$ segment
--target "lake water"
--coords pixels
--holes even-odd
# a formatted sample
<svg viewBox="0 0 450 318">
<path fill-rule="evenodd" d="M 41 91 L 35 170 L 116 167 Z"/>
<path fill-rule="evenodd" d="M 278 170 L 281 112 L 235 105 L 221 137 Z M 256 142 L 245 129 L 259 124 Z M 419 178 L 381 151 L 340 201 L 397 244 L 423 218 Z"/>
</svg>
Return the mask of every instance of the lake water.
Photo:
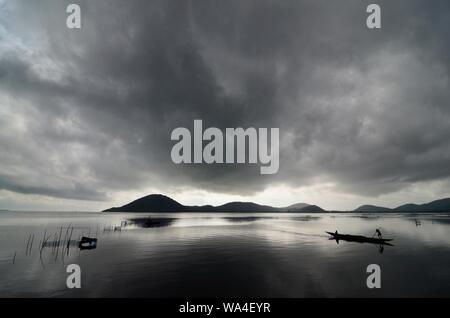
<svg viewBox="0 0 450 318">
<path fill-rule="evenodd" d="M 279 214 L 264 213 L 260 214 L 194 213 L 167 214 L 0 212 L 0 297 L 213 297 L 226 296 L 275 297 L 450 297 L 450 214 L 445 214 Z M 326 231 L 372 236 L 376 228 L 380 229 L 385 237 L 393 238 L 393 246 L 380 247 L 372 244 L 329 240 Z M 67 289 L 66 284 L 66 268 L 68 264 L 78 264 L 81 268 L 81 289 Z M 381 268 L 381 288 L 373 290 L 366 287 L 366 269 L 369 264 L 378 264 Z M 77 242 L 81 236 L 97 237 L 97 248 L 80 250 Z"/>
</svg>

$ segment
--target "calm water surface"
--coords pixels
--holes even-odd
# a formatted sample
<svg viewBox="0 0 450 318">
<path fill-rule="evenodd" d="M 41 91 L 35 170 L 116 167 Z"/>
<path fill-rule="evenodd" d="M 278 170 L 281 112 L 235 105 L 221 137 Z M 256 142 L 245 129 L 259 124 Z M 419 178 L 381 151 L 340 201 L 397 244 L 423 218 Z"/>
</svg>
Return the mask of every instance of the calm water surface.
<svg viewBox="0 0 450 318">
<path fill-rule="evenodd" d="M 312 297 L 450 297 L 450 214 L 445 214 L 256 214 L 196 213 L 170 214 L 43 213 L 39 212 L 0 212 L 0 297 L 165 297 L 200 296 Z M 334 231 L 371 236 L 378 227 L 386 237 L 393 238 L 393 245 L 380 249 L 378 245 L 330 241 L 324 231 Z M 370 290 L 366 287 L 366 266 L 373 263 L 380 264 L 382 271 L 382 289 Z M 79 264 L 82 271 L 82 288 L 70 290 L 66 286 L 66 266 L 73 263 Z M 76 242 L 81 236 L 98 237 L 96 249 L 80 250 Z M 130 221 L 137 217 L 145 220 Z"/>
</svg>

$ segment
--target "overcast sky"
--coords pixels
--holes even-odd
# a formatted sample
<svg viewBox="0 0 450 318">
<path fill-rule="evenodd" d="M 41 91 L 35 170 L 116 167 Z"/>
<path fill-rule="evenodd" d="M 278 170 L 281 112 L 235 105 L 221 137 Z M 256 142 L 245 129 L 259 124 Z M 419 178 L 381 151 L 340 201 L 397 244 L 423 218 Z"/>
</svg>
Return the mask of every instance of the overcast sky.
<svg viewBox="0 0 450 318">
<path fill-rule="evenodd" d="M 352 209 L 361 204 L 377 204 L 392 207 L 405 202 L 419 203 L 450 196 L 450 151 L 449 40 L 450 0 L 399 1 L 235 0 L 208 1 L 152 0 L 41 1 L 0 0 L 0 209 L 75 210 L 97 210 L 119 205 L 150 193 L 164 193 L 185 204 L 221 204 L 235 199 L 281 206 L 299 202 L 316 204 L 328 209 Z M 172 163 L 170 132 L 177 127 L 192 128 L 194 119 L 202 119 L 204 127 L 280 127 L 280 169 L 276 175 L 260 175 L 258 165 L 176 165 Z M 82 12 L 82 30 L 71 30 L 66 27 L 66 5 L 72 2 L 80 4 Z M 366 6 L 373 1 L 381 5 L 382 29 L 369 31 L 366 26 Z"/>
</svg>

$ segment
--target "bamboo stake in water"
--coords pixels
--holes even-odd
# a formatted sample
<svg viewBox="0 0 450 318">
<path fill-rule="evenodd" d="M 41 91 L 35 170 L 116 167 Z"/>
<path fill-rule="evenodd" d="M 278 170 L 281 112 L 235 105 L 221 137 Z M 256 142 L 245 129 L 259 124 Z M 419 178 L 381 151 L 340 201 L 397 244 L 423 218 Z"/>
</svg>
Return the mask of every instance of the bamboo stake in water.
<svg viewBox="0 0 450 318">
<path fill-rule="evenodd" d="M 32 249 L 35 235 L 33 234 L 35 233 L 33 233 L 29 249 L 29 254 L 31 254 Z"/>
<path fill-rule="evenodd" d="M 28 250 L 31 237 L 31 234 L 30 234 L 27 240 L 26 248 L 25 255 L 28 255 Z"/>
<path fill-rule="evenodd" d="M 69 252 L 71 239 L 73 232 L 73 226 L 70 233 L 69 239 L 67 243 L 67 255 L 69 255 Z"/>
<path fill-rule="evenodd" d="M 60 230 L 59 237 L 57 242 L 56 255 L 55 260 L 56 260 L 58 256 L 59 248 L 61 240 L 62 232 L 62 227 L 61 225 Z"/>
<path fill-rule="evenodd" d="M 63 241 L 63 248 L 61 250 L 61 254 L 63 258 L 64 261 L 65 248 L 64 250 L 64 247 L 67 243 L 68 245 L 68 232 L 71 226 L 71 222 L 67 228 L 66 227 L 66 231 Z"/>
</svg>

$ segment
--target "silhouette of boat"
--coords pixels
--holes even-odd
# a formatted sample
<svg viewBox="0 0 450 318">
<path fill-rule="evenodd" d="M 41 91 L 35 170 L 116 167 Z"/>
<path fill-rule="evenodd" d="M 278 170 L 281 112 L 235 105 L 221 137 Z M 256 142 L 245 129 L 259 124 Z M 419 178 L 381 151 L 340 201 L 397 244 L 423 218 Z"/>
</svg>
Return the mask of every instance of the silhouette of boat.
<svg viewBox="0 0 450 318">
<path fill-rule="evenodd" d="M 393 241 L 393 239 L 374 238 L 357 235 L 342 234 L 325 231 L 327 233 L 333 237 L 329 239 L 334 239 L 338 242 L 340 241 L 339 240 L 352 242 L 365 243 L 388 245 L 392 246 L 393 245 L 387 242 Z"/>
<path fill-rule="evenodd" d="M 78 245 L 80 250 L 84 250 L 95 249 L 97 245 L 97 238 L 82 237 Z"/>
</svg>

